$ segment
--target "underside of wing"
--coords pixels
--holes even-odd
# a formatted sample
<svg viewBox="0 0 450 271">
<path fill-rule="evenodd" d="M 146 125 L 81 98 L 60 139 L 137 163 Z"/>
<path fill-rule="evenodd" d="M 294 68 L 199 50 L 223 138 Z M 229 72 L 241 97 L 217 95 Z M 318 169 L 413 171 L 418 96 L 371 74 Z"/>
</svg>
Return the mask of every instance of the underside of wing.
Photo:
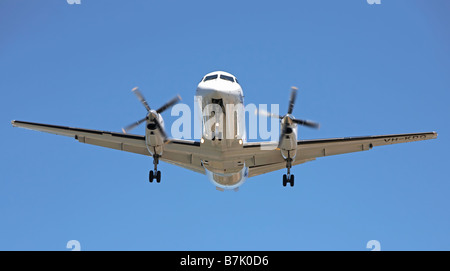
<svg viewBox="0 0 450 271">
<path fill-rule="evenodd" d="M 286 163 L 283 159 L 283 162 L 279 162 L 271 164 L 264 164 L 252 166 L 249 167 L 249 172 L 248 177 L 252 177 L 278 170 L 287 168 L 286 167 Z M 299 160 L 295 160 L 292 164 L 293 166 L 301 164 L 307 162 L 315 160 L 315 159 L 300 160 L 299 158 Z"/>
<path fill-rule="evenodd" d="M 12 125 L 15 127 L 19 127 L 39 131 L 66 136 L 73 137 L 82 143 L 90 144 L 119 150 L 144 155 L 150 155 L 147 149 L 144 136 L 127 134 L 117 133 L 105 131 L 87 129 L 75 128 L 71 127 L 54 125 L 37 123 L 20 121 L 12 121 Z"/>
<path fill-rule="evenodd" d="M 12 121 L 13 126 L 60 135 L 72 137 L 83 143 L 134 153 L 144 155 L 151 156 L 147 148 L 144 136 L 96 130 L 46 124 L 20 121 Z M 164 146 L 164 150 L 160 160 L 175 165 L 204 174 L 204 170 L 201 164 L 199 148 L 199 142 L 186 140 L 170 139 Z"/>
<path fill-rule="evenodd" d="M 253 142 L 249 143 L 245 143 L 243 149 L 242 156 L 246 157 L 245 159 L 247 167 L 249 165 L 249 171 L 248 176 L 251 177 L 257 176 L 266 173 L 286 168 L 286 162 L 282 156 L 280 149 L 276 146 L 278 146 L 278 142 Z M 316 159 L 299 159 L 294 162 L 293 165 L 301 164 Z"/>
<path fill-rule="evenodd" d="M 327 139 L 301 140 L 297 142 L 297 159 L 311 159 L 320 157 L 369 150 L 373 148 L 373 147 L 401 143 L 412 142 L 437 138 L 437 132 L 428 132 L 426 133 L 420 133 L 398 134 L 374 136 L 351 137 Z"/>
<path fill-rule="evenodd" d="M 437 132 L 428 132 L 426 133 L 418 133 L 339 138 L 304 140 L 297 141 L 297 155 L 292 165 L 296 165 L 311 161 L 319 157 L 362 151 L 368 150 L 374 147 L 379 146 L 433 139 L 437 138 Z M 73 137 L 80 142 L 119 150 L 144 155 L 151 156 L 147 148 L 144 136 L 70 127 L 20 121 L 12 121 L 12 126 Z M 229 155 L 244 161 L 249 168 L 248 176 L 251 177 L 286 168 L 286 161 L 282 156 L 277 142 L 251 142 L 244 144 L 243 148 Z M 209 154 L 200 148 L 200 142 L 188 140 L 170 139 L 163 145 L 163 153 L 159 160 L 200 173 L 205 174 L 202 162 Z"/>
<path fill-rule="evenodd" d="M 308 140 L 301 140 L 297 142 L 297 154 L 293 166 L 314 160 L 319 157 L 348 153 L 368 150 L 376 146 L 380 146 L 401 143 L 433 139 L 437 137 L 437 133 L 433 132 L 423 133 L 399 134 L 375 136 L 352 137 Z M 286 162 L 282 156 L 276 142 L 253 142 L 244 144 L 244 149 L 242 155 L 246 157 L 246 163 L 249 167 L 249 177 L 251 177 L 270 172 L 286 168 Z"/>
<path fill-rule="evenodd" d="M 176 139 L 169 139 L 164 146 L 164 150 L 162 155 L 160 159 L 165 162 L 185 168 L 202 174 L 206 174 L 201 162 L 202 156 L 200 150 L 200 142 L 196 141 Z"/>
</svg>

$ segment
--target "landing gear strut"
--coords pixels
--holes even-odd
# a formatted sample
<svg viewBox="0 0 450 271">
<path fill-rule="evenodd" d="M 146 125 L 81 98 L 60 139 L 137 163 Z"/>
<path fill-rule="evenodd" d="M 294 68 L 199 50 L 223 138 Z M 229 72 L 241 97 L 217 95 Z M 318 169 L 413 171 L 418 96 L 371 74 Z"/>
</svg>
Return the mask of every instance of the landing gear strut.
<svg viewBox="0 0 450 271">
<path fill-rule="evenodd" d="M 157 181 L 155 182 L 160 183 L 161 177 L 161 172 L 157 170 L 157 166 L 159 162 L 159 155 L 154 155 L 153 158 L 154 158 L 153 162 L 154 166 L 154 170 L 150 170 L 149 173 L 149 182 L 152 183 L 155 178 L 156 180 Z"/>
<path fill-rule="evenodd" d="M 283 177 L 283 186 L 286 186 L 288 182 L 289 183 L 292 188 L 294 185 L 294 175 L 292 174 L 290 174 L 290 169 L 292 166 L 292 159 L 291 159 L 288 154 L 288 159 L 287 157 L 286 162 L 287 174 L 284 174 Z"/>
</svg>

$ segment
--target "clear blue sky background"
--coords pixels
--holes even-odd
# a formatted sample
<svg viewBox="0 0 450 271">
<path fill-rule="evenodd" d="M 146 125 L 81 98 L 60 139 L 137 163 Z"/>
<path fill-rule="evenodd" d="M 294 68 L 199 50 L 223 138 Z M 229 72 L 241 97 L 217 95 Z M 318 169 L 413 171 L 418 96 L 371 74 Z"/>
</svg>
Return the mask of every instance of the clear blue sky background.
<svg viewBox="0 0 450 271">
<path fill-rule="evenodd" d="M 382 250 L 450 250 L 450 180 L 448 176 L 450 73 L 450 2 L 446 0 L 382 0 L 381 5 L 368 5 L 366 0 L 242 1 L 154 1 L 82 0 L 82 5 L 70 5 L 64 0 L 43 1 L 1 0 L 0 5 L 0 172 L 0 250 L 66 250 L 68 240 L 79 240 L 82 250 L 366 250 L 368 240 L 379 240 Z M 147 178 L 153 161 L 148 157 L 79 143 L 71 138 L 14 128 L 9 123 L 13 119 L 113 131 L 144 116 L 145 110 L 129 90 L 138 85 L 154 108 L 179 93 L 191 107 L 196 86 L 203 75 L 214 70 L 225 70 L 237 76 L 243 86 L 246 103 L 279 103 L 281 112 L 286 112 L 290 85 L 300 87 L 294 116 L 320 121 L 321 130 L 299 129 L 300 138 L 304 139 L 414 132 L 438 131 L 438 140 L 379 147 L 370 151 L 318 159 L 294 168 L 296 184 L 293 188 L 281 186 L 283 170 L 249 179 L 238 192 L 220 192 L 202 175 L 162 163 L 163 182 L 150 184 Z M 164 116 L 168 128 L 175 119 L 167 111 Z M 143 134 L 143 126 L 133 132 Z"/>
</svg>

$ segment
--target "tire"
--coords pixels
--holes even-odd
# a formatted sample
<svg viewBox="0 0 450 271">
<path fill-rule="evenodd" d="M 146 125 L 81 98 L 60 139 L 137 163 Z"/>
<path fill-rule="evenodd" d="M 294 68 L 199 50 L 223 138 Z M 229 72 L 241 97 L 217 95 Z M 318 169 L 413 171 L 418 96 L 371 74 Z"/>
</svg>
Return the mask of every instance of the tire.
<svg viewBox="0 0 450 271">
<path fill-rule="evenodd" d="M 283 186 L 285 187 L 287 184 L 287 176 L 285 173 L 283 176 Z"/>
<path fill-rule="evenodd" d="M 156 182 L 159 183 L 160 183 L 161 177 L 161 172 L 159 171 L 157 171 L 156 176 Z"/>
<path fill-rule="evenodd" d="M 290 181 L 290 186 L 293 187 L 294 185 L 294 176 L 293 173 L 290 177 L 289 183 Z"/>
<path fill-rule="evenodd" d="M 152 170 L 150 170 L 149 173 L 149 182 L 152 183 L 154 178 L 154 174 Z"/>
</svg>

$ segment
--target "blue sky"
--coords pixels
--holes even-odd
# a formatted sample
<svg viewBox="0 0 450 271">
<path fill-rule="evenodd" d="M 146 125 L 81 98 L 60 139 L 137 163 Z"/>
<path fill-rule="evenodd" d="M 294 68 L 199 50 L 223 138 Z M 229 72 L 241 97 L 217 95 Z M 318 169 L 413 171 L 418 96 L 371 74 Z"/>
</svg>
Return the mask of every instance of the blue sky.
<svg viewBox="0 0 450 271">
<path fill-rule="evenodd" d="M 82 250 L 366 250 L 368 240 L 379 240 L 382 250 L 450 250 L 450 184 L 448 176 L 450 73 L 450 3 L 445 0 L 382 0 L 380 5 L 370 5 L 364 0 L 246 1 L 102 1 L 82 0 L 80 5 L 70 5 L 64 0 L 43 1 L 3 0 L 0 4 L 0 106 L 1 113 L 0 250 L 66 250 L 68 240 L 79 240 Z M 13 119 L 94 129 L 116 131 L 145 115 L 145 110 L 129 90 L 138 85 L 151 105 L 156 108 L 178 93 L 185 103 L 192 106 L 195 89 L 202 76 L 214 70 L 225 70 L 237 76 L 243 88 L 246 103 L 265 104 L 280 103 L 280 112 L 286 112 L 290 86 L 297 85 L 300 89 L 293 115 L 321 122 L 321 130 L 299 129 L 302 139 L 433 131 L 440 133 L 437 140 L 380 147 L 370 151 L 323 158 L 293 168 L 296 184 L 293 188 L 281 186 L 283 170 L 248 179 L 238 192 L 220 192 L 202 175 L 162 163 L 159 167 L 163 175 L 161 184 L 148 183 L 148 170 L 152 168 L 152 160 L 148 157 L 79 143 L 71 138 L 14 128 L 9 123 Z M 166 112 L 163 116 L 167 127 L 176 119 Z M 133 132 L 143 134 L 143 126 Z"/>
</svg>

